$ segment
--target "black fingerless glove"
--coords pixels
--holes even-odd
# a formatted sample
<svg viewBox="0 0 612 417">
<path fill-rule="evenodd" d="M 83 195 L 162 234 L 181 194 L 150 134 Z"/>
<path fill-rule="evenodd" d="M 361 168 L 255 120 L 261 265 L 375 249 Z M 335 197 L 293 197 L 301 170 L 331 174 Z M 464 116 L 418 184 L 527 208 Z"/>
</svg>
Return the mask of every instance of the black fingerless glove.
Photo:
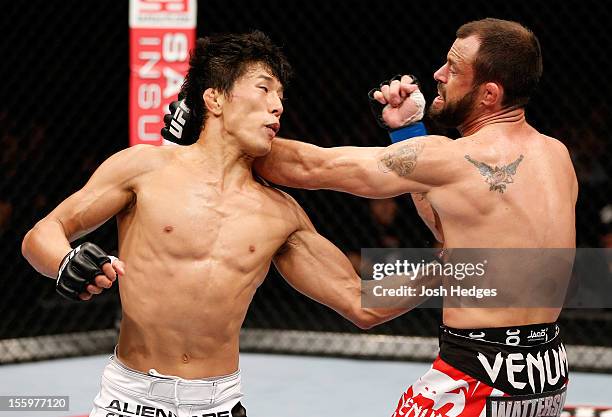
<svg viewBox="0 0 612 417">
<path fill-rule="evenodd" d="M 171 142 L 183 144 L 191 144 L 195 142 L 199 134 L 199 129 L 195 128 L 194 123 L 191 119 L 191 111 L 186 104 L 183 95 L 179 93 L 178 100 L 170 103 L 169 108 L 170 114 L 166 114 L 164 117 L 164 126 L 161 130 L 161 134 L 164 139 Z"/>
<path fill-rule="evenodd" d="M 57 293 L 70 300 L 74 300 L 81 301 L 79 294 L 86 292 L 86 288 L 88 284 L 94 283 L 95 277 L 99 275 L 105 275 L 101 268 L 106 263 L 110 263 L 112 259 L 98 246 L 90 242 L 86 242 L 70 251 L 64 258 L 59 269 L 56 287 Z"/>
<path fill-rule="evenodd" d="M 409 125 L 396 128 L 390 128 L 385 122 L 382 116 L 382 112 L 385 106 L 379 102 L 374 97 L 374 93 L 382 88 L 383 85 L 390 85 L 393 80 L 401 80 L 402 75 L 397 75 L 388 80 L 382 81 L 378 88 L 371 89 L 368 93 L 368 97 L 371 111 L 378 125 L 387 130 L 392 143 L 394 143 L 414 137 L 427 135 L 426 129 L 423 123 L 420 121 Z M 414 84 L 418 84 L 417 78 L 413 75 L 409 75 L 412 79 Z"/>
</svg>

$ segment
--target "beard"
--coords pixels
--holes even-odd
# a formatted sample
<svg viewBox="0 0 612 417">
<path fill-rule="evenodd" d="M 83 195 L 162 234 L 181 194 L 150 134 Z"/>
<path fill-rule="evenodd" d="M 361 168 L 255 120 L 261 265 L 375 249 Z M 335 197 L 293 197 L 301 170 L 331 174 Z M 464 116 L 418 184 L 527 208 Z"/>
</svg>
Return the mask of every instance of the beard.
<svg viewBox="0 0 612 417">
<path fill-rule="evenodd" d="M 465 122 L 474 108 L 474 105 L 477 99 L 478 91 L 477 87 L 474 87 L 465 95 L 459 100 L 452 102 L 446 102 L 445 99 L 440 108 L 433 108 L 433 104 L 428 107 L 427 114 L 430 119 L 442 127 L 447 128 L 456 128 Z"/>
</svg>

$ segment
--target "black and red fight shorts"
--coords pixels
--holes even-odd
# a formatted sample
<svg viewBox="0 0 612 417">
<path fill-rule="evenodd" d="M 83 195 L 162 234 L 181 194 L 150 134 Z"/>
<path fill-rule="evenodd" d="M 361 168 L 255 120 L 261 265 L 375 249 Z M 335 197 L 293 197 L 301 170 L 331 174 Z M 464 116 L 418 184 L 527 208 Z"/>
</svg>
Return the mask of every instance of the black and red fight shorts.
<svg viewBox="0 0 612 417">
<path fill-rule="evenodd" d="M 440 330 L 440 351 L 430 370 L 407 389 L 400 399 L 393 417 L 559 417 L 563 408 L 569 375 L 566 352 L 560 338 L 558 324 L 552 323 L 516 327 L 481 329 L 455 329 L 443 326 Z"/>
</svg>

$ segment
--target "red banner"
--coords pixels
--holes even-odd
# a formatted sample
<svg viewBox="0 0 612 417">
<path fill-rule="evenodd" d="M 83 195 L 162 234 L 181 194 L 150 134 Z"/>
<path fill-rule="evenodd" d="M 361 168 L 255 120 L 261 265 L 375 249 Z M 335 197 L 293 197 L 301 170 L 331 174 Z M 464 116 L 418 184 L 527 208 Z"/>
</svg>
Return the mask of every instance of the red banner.
<svg viewBox="0 0 612 417">
<path fill-rule="evenodd" d="M 130 102 L 129 112 L 130 146 L 141 143 L 160 145 L 162 141 L 160 130 L 163 126 L 163 116 L 168 110 L 169 103 L 174 100 L 178 93 L 188 68 L 189 50 L 193 48 L 195 42 L 196 12 L 196 0 L 130 0 Z"/>
</svg>

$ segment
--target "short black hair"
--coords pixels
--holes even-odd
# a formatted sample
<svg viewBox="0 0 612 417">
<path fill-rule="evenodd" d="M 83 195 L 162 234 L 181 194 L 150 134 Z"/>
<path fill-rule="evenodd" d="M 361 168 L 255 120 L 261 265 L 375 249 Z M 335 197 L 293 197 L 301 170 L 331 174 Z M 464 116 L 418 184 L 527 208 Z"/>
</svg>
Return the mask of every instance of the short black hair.
<svg viewBox="0 0 612 417">
<path fill-rule="evenodd" d="M 204 91 L 210 87 L 226 94 L 230 92 L 236 80 L 244 75 L 250 65 L 257 64 L 263 64 L 279 81 L 285 89 L 289 82 L 292 71 L 290 66 L 280 47 L 276 46 L 267 35 L 260 31 L 254 31 L 243 34 L 220 34 L 197 39 L 195 48 L 191 52 L 188 72 L 181 88 L 181 93 L 191 111 L 191 120 L 196 124 L 196 140 L 202 128 L 207 116 L 203 98 Z"/>
<path fill-rule="evenodd" d="M 489 18 L 484 19 L 467 23 L 460 27 L 456 34 L 458 39 L 462 39 L 474 35 L 479 39 L 480 45 L 473 65 L 475 75 L 474 84 L 477 85 L 488 82 L 498 82 L 504 87 L 504 97 L 502 105 L 507 106 L 524 106 L 537 87 L 543 70 L 542 55 L 539 41 L 533 32 L 519 23 L 511 21 Z"/>
</svg>

